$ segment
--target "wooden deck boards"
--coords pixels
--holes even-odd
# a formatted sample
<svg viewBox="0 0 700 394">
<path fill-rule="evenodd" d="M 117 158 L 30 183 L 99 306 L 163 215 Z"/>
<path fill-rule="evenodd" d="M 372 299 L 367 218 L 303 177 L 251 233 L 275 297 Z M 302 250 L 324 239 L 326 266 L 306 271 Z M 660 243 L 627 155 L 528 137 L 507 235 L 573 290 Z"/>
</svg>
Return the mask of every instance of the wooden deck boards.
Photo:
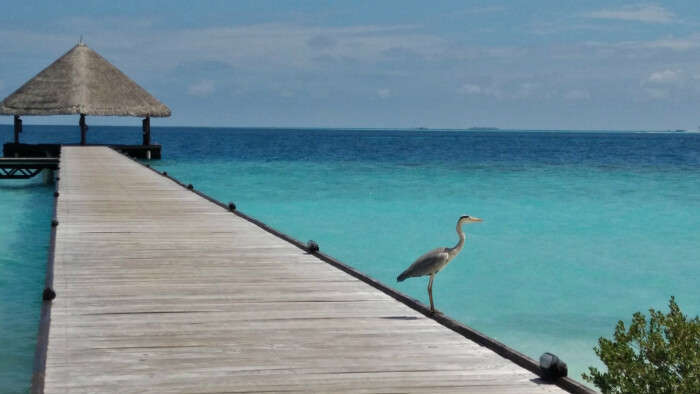
<svg viewBox="0 0 700 394">
<path fill-rule="evenodd" d="M 271 234 L 105 147 L 64 147 L 61 158 L 54 268 L 54 286 L 57 296 L 52 305 L 45 377 L 45 393 L 139 392 L 146 393 L 321 392 L 457 392 L 516 393 L 562 392 L 558 386 L 535 383 L 535 375 L 422 315 L 394 299 Z"/>
</svg>

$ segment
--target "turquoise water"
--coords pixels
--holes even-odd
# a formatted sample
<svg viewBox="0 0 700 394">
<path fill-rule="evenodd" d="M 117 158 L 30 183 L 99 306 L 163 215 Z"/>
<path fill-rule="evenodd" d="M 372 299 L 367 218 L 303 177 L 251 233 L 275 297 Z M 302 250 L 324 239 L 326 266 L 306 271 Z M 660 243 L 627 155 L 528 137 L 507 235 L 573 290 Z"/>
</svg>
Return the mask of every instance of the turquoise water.
<svg viewBox="0 0 700 394">
<path fill-rule="evenodd" d="M 467 245 L 462 254 L 437 277 L 434 291 L 438 309 L 534 357 L 545 351 L 553 351 L 568 362 L 575 377 L 596 361 L 591 349 L 597 337 L 610 334 L 616 321 L 646 307 L 663 307 L 671 294 L 677 295 L 685 311 L 698 313 L 698 226 L 699 200 L 689 205 L 684 191 L 700 190 L 698 175 L 689 185 L 678 185 L 679 180 L 656 173 L 592 172 L 573 168 L 500 170 L 482 169 L 468 174 L 429 167 L 415 168 L 384 167 L 379 169 L 367 164 L 349 170 L 347 166 L 294 163 L 247 163 L 240 165 L 222 162 L 205 165 L 184 162 L 160 167 L 222 200 L 234 200 L 241 209 L 302 240 L 315 239 L 325 251 L 368 274 L 427 303 L 426 280 L 414 279 L 397 285 L 394 278 L 419 255 L 436 246 L 452 246 L 457 240 L 453 224 L 462 212 L 486 219 L 484 223 L 469 225 Z M 332 182 L 319 181 L 331 174 Z M 268 182 L 275 184 L 275 190 L 270 192 Z"/>
<path fill-rule="evenodd" d="M 164 160 L 152 164 L 222 201 L 234 201 L 240 209 L 303 241 L 314 239 L 326 252 L 393 287 L 427 303 L 426 278 L 416 278 L 397 284 L 394 278 L 420 254 L 437 246 L 451 246 L 456 243 L 455 222 L 462 213 L 480 217 L 486 221 L 466 226 L 467 243 L 461 254 L 436 277 L 434 290 L 437 309 L 535 358 L 549 350 L 568 362 L 570 375 L 578 380 L 589 365 L 599 365 L 592 349 L 599 336 L 610 336 L 617 321 L 650 307 L 665 309 L 670 296 L 674 294 L 683 311 L 694 316 L 700 312 L 700 295 L 697 289 L 700 264 L 700 134 L 641 134 L 631 133 L 396 131 L 154 128 L 154 138 L 164 145 Z M 138 143 L 138 128 L 90 128 L 91 141 Z M 25 133 L 29 141 L 77 140 L 76 128 L 34 128 Z M 13 206 L 32 206 L 31 199 L 46 198 L 46 209 L 33 232 L 47 231 L 42 220 L 50 220 L 50 193 L 35 188 L 26 196 L 16 198 Z M 24 249 L 2 237 L 0 249 L 25 260 Z M 38 316 L 38 305 L 27 305 L 24 292 L 14 309 L 32 309 L 27 316 Z M 37 243 L 36 266 L 43 270 L 43 240 Z M 8 264 L 22 274 L 24 265 Z M 41 213 L 33 211 L 18 215 L 33 217 Z M 16 234 L 3 226 L 2 234 Z M 43 276 L 37 275 L 38 291 Z"/>
<path fill-rule="evenodd" d="M 0 393 L 26 393 L 30 382 L 38 327 L 39 312 L 44 281 L 50 230 L 50 223 L 53 212 L 53 186 L 44 184 L 39 179 L 28 181 L 0 181 L 0 350 Z"/>
</svg>

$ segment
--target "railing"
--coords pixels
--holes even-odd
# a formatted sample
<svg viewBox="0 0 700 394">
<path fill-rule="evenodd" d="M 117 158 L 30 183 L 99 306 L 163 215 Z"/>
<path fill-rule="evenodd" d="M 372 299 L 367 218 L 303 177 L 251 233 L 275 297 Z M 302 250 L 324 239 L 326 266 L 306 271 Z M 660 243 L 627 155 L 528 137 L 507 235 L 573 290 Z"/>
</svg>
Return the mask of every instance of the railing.
<svg viewBox="0 0 700 394">
<path fill-rule="evenodd" d="M 53 158 L 0 158 L 0 179 L 27 179 L 35 176 L 45 169 L 49 169 L 54 170 L 58 168 L 59 159 Z"/>
<path fill-rule="evenodd" d="M 9 158 L 13 157 L 32 158 L 51 158 L 60 157 L 60 146 L 74 146 L 77 144 L 33 144 L 5 143 L 3 146 L 3 156 Z M 158 144 L 144 145 L 123 145 L 107 144 L 107 145 L 120 151 L 131 157 L 142 159 L 155 160 L 161 159 L 161 154 L 162 146 Z"/>
</svg>

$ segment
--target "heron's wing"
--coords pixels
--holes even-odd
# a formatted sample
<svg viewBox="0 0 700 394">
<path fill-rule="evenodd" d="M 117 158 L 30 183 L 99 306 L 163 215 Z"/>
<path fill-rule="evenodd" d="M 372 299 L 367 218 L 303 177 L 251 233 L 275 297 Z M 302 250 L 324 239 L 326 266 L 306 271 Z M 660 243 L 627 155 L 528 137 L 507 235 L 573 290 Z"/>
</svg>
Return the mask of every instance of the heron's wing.
<svg viewBox="0 0 700 394">
<path fill-rule="evenodd" d="M 421 256 L 397 278 L 400 281 L 406 278 L 428 275 L 432 274 L 440 270 L 448 262 L 449 256 L 446 248 L 437 248 Z"/>
</svg>

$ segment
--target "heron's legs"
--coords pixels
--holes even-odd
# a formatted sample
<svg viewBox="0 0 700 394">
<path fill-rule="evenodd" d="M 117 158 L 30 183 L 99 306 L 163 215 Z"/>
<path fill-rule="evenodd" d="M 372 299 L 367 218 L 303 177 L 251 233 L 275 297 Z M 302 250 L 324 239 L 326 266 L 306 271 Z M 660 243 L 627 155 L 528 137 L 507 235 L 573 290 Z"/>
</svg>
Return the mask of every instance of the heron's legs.
<svg viewBox="0 0 700 394">
<path fill-rule="evenodd" d="M 431 313 L 434 313 L 434 306 L 433 302 L 432 289 L 434 277 L 434 274 L 430 274 L 430 279 L 428 283 L 428 291 L 430 302 Z"/>
</svg>

